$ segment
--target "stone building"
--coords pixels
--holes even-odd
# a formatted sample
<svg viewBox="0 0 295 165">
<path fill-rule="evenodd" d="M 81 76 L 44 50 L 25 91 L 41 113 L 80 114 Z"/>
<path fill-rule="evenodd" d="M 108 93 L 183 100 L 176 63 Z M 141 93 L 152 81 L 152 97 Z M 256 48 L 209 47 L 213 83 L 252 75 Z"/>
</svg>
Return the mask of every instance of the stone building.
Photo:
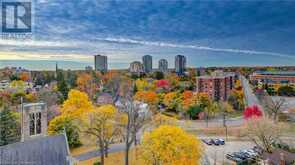
<svg viewBox="0 0 295 165">
<path fill-rule="evenodd" d="M 21 128 L 22 134 L 21 141 L 26 141 L 26 140 L 40 136 L 46 136 L 47 134 L 47 107 L 45 103 L 41 102 L 37 103 L 29 103 L 23 104 L 22 109 L 21 107 L 22 121 L 21 119 L 22 124 Z"/>
</svg>

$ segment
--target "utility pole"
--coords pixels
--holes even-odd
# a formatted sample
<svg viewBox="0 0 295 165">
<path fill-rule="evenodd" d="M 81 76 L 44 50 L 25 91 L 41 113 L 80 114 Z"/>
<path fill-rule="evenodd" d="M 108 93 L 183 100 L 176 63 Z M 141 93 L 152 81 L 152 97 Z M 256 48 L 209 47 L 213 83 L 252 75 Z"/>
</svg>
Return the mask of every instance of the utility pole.
<svg viewBox="0 0 295 165">
<path fill-rule="evenodd" d="M 22 95 L 20 99 L 21 103 L 21 142 L 25 141 L 24 140 L 24 129 L 23 131 L 24 127 L 24 110 L 23 103 L 23 99 Z"/>
</svg>

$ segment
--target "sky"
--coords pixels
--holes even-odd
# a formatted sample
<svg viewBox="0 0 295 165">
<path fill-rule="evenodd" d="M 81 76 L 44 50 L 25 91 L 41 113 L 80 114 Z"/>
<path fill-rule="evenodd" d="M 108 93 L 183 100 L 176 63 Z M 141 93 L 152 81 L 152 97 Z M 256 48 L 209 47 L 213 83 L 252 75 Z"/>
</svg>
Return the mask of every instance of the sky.
<svg viewBox="0 0 295 165">
<path fill-rule="evenodd" d="M 169 67 L 174 67 L 174 57 L 178 54 L 186 55 L 188 66 L 192 67 L 221 66 L 246 66 L 269 65 L 295 65 L 295 1 L 264 0 L 260 1 L 254 0 L 224 0 L 196 1 L 156 0 L 152 1 L 142 0 L 121 1 L 97 0 L 35 0 L 33 16 L 34 22 L 33 26 L 34 30 L 32 40 L 26 41 L 0 39 L 0 66 L 13 65 L 23 66 L 29 69 L 54 69 L 57 60 L 64 69 L 78 69 L 83 68 L 87 65 L 93 65 L 93 55 L 100 54 L 108 56 L 109 68 L 127 68 L 130 62 L 141 59 L 143 55 L 149 54 L 153 56 L 153 66 L 158 68 L 158 60 L 162 58 L 168 59 Z"/>
</svg>

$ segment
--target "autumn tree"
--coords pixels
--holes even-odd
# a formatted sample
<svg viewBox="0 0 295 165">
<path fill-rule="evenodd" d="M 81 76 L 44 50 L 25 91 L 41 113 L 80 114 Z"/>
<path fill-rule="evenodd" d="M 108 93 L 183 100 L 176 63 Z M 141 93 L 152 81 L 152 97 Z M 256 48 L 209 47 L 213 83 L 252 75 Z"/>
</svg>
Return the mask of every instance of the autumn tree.
<svg viewBox="0 0 295 165">
<path fill-rule="evenodd" d="M 123 100 L 122 100 L 124 108 L 123 107 L 124 110 L 125 122 L 121 125 L 124 131 L 123 132 L 123 138 L 125 142 L 125 165 L 129 165 L 129 151 L 133 143 L 137 146 L 137 135 L 143 128 L 146 123 L 149 119 L 150 115 L 149 113 L 141 110 L 140 106 L 140 102 L 134 101 L 129 97 L 127 97 Z"/>
<path fill-rule="evenodd" d="M 228 102 L 232 105 L 235 110 L 239 110 L 240 111 L 244 110 L 245 103 L 244 102 L 244 95 L 242 90 L 239 91 L 239 90 L 234 89 L 230 94 L 228 98 Z"/>
<path fill-rule="evenodd" d="M 117 111 L 115 107 L 111 105 L 104 105 L 102 106 L 97 108 L 93 111 L 89 113 L 86 121 L 84 125 L 83 126 L 83 132 L 95 138 L 99 147 L 101 162 L 100 160 L 101 165 L 104 165 L 104 158 L 107 157 L 108 153 L 108 149 L 110 144 L 113 140 L 117 133 L 119 133 L 118 127 L 116 125 L 116 115 L 118 115 Z"/>
<path fill-rule="evenodd" d="M 30 78 L 30 76 L 28 72 L 22 72 L 21 74 L 20 72 L 19 79 L 25 82 L 27 82 Z"/>
<path fill-rule="evenodd" d="M 170 92 L 166 94 L 165 95 L 163 101 L 164 105 L 167 106 L 168 109 L 171 110 L 177 110 L 177 109 L 180 104 L 181 98 L 180 98 L 178 93 L 176 92 Z"/>
<path fill-rule="evenodd" d="M 23 93 L 25 89 L 25 82 L 21 80 L 15 80 L 11 82 L 10 85 L 11 88 L 15 89 L 17 93 Z"/>
<path fill-rule="evenodd" d="M 182 95 L 182 107 L 185 111 L 189 109 L 190 105 L 191 107 L 193 103 L 192 99 L 193 95 L 193 92 L 188 90 L 187 90 L 183 92 Z"/>
<path fill-rule="evenodd" d="M 246 110 L 245 108 L 243 115 L 245 119 L 258 118 L 263 116 L 261 115 L 263 115 L 261 110 L 260 109 L 257 105 L 255 105 L 251 106 L 246 107 Z"/>
<path fill-rule="evenodd" d="M 194 135 L 190 135 L 180 128 L 173 126 L 167 126 L 163 125 L 149 133 L 145 133 L 143 139 L 141 150 L 142 151 L 141 155 L 143 160 L 144 160 L 144 164 L 149 165 L 191 165 L 200 164 L 200 160 L 202 156 L 202 151 L 203 149 L 202 144 L 198 138 Z"/>
<path fill-rule="evenodd" d="M 209 101 L 208 103 L 207 100 L 205 105 L 204 103 L 203 106 L 205 108 L 203 108 L 206 113 L 206 121 L 208 127 L 208 125 L 209 119 L 213 116 L 218 112 L 220 107 L 219 106 L 217 102 L 214 102 L 210 100 Z M 202 104 L 199 106 L 203 107 L 201 106 Z"/>
<path fill-rule="evenodd" d="M 94 97 L 96 87 L 94 81 L 93 76 L 92 78 L 91 74 L 85 73 L 81 73 L 80 75 L 79 73 L 77 80 L 76 79 L 77 89 L 83 92 L 87 93 L 90 98 L 93 99 L 93 95 Z"/>
<path fill-rule="evenodd" d="M 278 140 L 281 135 L 283 129 L 282 125 L 275 123 L 272 121 L 264 117 L 256 118 L 258 117 L 253 117 L 249 119 L 248 118 L 246 125 L 246 133 L 250 140 L 265 151 L 271 153 L 273 149 L 272 144 L 272 142 Z"/>
<path fill-rule="evenodd" d="M 51 120 L 49 125 L 48 128 L 48 134 L 50 135 L 54 135 L 62 133 L 65 131 L 65 132 L 67 136 L 69 147 L 73 148 L 81 146 L 81 144 L 79 132 L 79 128 L 73 119 L 64 115 L 60 115 Z"/>
<path fill-rule="evenodd" d="M 152 122 L 151 122 L 154 127 L 156 128 L 162 125 L 169 125 L 176 126 L 177 124 L 177 119 L 174 118 L 169 116 L 164 115 L 164 114 L 159 113 L 155 115 L 152 118 Z"/>
<path fill-rule="evenodd" d="M 228 114 L 234 112 L 234 110 L 232 106 L 227 102 L 220 102 L 218 106 L 221 112 L 222 112 L 223 120 L 223 125 L 225 128 L 226 137 L 227 139 L 228 132 L 228 128 L 226 123 Z"/>
<path fill-rule="evenodd" d="M 272 99 L 272 98 L 268 96 L 264 96 L 264 100 L 265 110 L 267 111 L 268 115 L 272 117 L 274 121 L 277 121 L 278 117 L 278 114 L 285 108 L 286 104 L 286 100 L 283 98 L 276 99 Z"/>
<path fill-rule="evenodd" d="M 68 98 L 63 104 L 61 110 L 62 115 L 65 115 L 71 118 L 78 118 L 82 116 L 84 114 L 92 110 L 93 108 L 92 104 L 88 97 L 86 93 L 76 90 L 72 89 L 69 93 Z"/>
<path fill-rule="evenodd" d="M 64 128 L 66 132 L 72 147 L 76 147 L 80 144 L 78 131 L 76 124 L 80 120 L 84 118 L 87 114 L 89 112 L 93 110 L 93 108 L 92 104 L 88 98 L 87 94 L 83 92 L 81 92 L 77 90 L 71 90 L 69 93 L 68 99 L 63 103 L 61 110 L 61 115 L 56 117 L 52 120 L 50 122 L 48 128 L 48 133 L 51 134 L 56 134 L 60 133 Z"/>
<path fill-rule="evenodd" d="M 155 112 L 158 103 L 159 101 L 158 97 L 156 93 L 152 91 L 140 91 L 136 92 L 136 93 L 134 97 L 134 100 L 140 101 L 145 103 L 149 104 L 150 108 L 151 110 L 152 108 Z"/>
</svg>

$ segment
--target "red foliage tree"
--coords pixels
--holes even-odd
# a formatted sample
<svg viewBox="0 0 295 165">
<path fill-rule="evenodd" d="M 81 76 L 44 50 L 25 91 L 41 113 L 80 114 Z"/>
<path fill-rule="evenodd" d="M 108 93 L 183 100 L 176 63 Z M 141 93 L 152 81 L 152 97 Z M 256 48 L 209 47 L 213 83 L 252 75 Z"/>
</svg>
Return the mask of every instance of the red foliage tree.
<svg viewBox="0 0 295 165">
<path fill-rule="evenodd" d="M 156 82 L 156 86 L 159 88 L 168 88 L 169 86 L 169 81 L 167 80 L 159 80 Z"/>
<path fill-rule="evenodd" d="M 262 112 L 258 106 L 256 105 L 251 106 L 246 107 L 246 110 L 245 108 L 243 115 L 245 119 L 249 119 L 255 117 L 260 117 L 262 116 Z"/>
</svg>

